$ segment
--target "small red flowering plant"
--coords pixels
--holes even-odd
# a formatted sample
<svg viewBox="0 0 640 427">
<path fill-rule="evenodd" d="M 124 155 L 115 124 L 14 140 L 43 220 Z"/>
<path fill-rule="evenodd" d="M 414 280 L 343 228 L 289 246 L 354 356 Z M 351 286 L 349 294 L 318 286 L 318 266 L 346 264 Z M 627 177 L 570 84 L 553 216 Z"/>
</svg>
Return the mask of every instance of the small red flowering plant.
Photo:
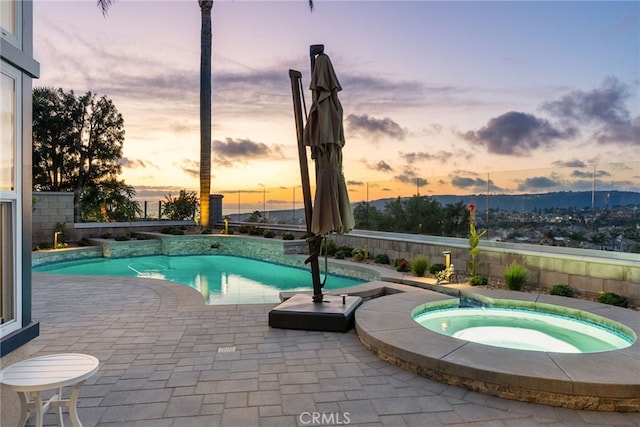
<svg viewBox="0 0 640 427">
<path fill-rule="evenodd" d="M 410 265 L 408 261 L 403 258 L 399 258 L 395 260 L 394 265 L 396 271 L 401 272 L 409 272 L 410 270 Z"/>
</svg>

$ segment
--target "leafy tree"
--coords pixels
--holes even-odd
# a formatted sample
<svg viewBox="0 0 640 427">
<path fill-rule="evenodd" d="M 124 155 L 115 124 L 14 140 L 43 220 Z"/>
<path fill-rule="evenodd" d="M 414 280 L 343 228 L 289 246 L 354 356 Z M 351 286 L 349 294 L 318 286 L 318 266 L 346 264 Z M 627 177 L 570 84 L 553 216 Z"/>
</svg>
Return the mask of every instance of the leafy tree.
<svg viewBox="0 0 640 427">
<path fill-rule="evenodd" d="M 442 234 L 445 236 L 449 236 L 460 237 L 466 235 L 467 231 L 467 223 L 469 220 L 469 212 L 464 202 L 461 201 L 457 203 L 444 206 L 442 214 Z"/>
<path fill-rule="evenodd" d="M 260 217 L 261 219 L 262 215 L 260 211 L 256 210 L 250 214 L 246 221 L 249 222 L 260 222 Z"/>
<path fill-rule="evenodd" d="M 73 91 L 66 93 L 62 89 L 44 88 L 33 88 L 33 189 L 39 191 L 73 191 L 76 220 L 80 219 L 80 195 L 87 186 L 113 181 L 121 171 L 120 161 L 124 140 L 124 120 L 111 100 L 104 96 L 98 98 L 90 92 L 82 96 L 76 96 Z"/>
<path fill-rule="evenodd" d="M 361 202 L 354 207 L 353 212 L 355 223 L 355 229 L 381 230 L 380 225 L 382 221 L 382 213 L 375 206 L 371 206 L 369 203 Z"/>
<path fill-rule="evenodd" d="M 112 179 L 83 188 L 81 196 L 81 220 L 84 222 L 101 222 L 124 221 L 132 221 L 142 213 L 141 209 L 138 203 L 134 201 L 135 191 L 133 187 L 127 185 L 122 181 Z"/>
<path fill-rule="evenodd" d="M 182 189 L 177 197 L 172 197 L 171 194 L 165 196 L 164 207 L 162 213 L 163 215 L 171 220 L 185 220 L 194 219 L 198 209 L 198 199 L 195 192 L 188 192 Z"/>
<path fill-rule="evenodd" d="M 418 224 L 421 224 L 420 232 L 424 234 L 438 235 L 442 233 L 443 215 L 442 205 L 435 199 L 424 196 L 420 197 L 413 197 L 406 200 L 407 208 L 407 212 L 413 212 L 416 208 L 418 212 Z M 415 229 L 415 226 L 409 225 L 408 226 L 407 230 L 411 230 Z M 417 203 L 417 208 L 412 205 Z"/>
</svg>

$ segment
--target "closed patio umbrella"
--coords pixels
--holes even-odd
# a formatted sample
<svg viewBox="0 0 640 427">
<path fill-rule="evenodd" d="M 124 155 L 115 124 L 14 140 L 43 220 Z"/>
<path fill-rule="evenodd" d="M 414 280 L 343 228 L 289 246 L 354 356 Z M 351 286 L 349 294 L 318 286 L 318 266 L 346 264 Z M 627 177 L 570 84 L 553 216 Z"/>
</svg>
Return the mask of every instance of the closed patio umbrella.
<svg viewBox="0 0 640 427">
<path fill-rule="evenodd" d="M 338 92 L 342 90 L 330 60 L 326 54 L 322 53 L 316 57 L 312 73 L 310 88 L 313 94 L 313 99 L 307 122 L 303 134 L 304 145 L 311 147 L 311 157 L 315 160 L 316 172 L 316 189 L 313 206 L 311 230 L 315 235 L 323 235 L 333 231 L 341 235 L 353 229 L 355 223 L 343 174 L 342 155 L 342 149 L 345 144 L 343 121 L 343 109 L 338 97 Z"/>
</svg>

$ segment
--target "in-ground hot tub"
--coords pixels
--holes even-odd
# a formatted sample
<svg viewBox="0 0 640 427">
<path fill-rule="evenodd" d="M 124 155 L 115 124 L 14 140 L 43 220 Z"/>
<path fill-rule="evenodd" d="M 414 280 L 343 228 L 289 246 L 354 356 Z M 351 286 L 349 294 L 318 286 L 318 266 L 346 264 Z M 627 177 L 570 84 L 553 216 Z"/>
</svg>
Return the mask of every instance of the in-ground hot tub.
<svg viewBox="0 0 640 427">
<path fill-rule="evenodd" d="M 520 350 L 565 353 L 591 353 L 623 349 L 632 345 L 637 338 L 632 330 L 619 323 L 583 311 L 571 310 L 558 306 L 546 305 L 537 309 L 527 308 L 503 300 L 498 306 L 457 306 L 452 300 L 452 306 L 431 308 L 426 304 L 413 311 L 414 320 L 422 326 L 432 331 L 455 338 L 486 345 Z"/>
<path fill-rule="evenodd" d="M 640 328 L 640 314 L 636 311 L 581 300 L 545 295 L 483 290 L 466 291 L 468 296 L 490 304 L 510 299 L 514 305 L 533 309 L 554 306 L 579 318 L 601 318 L 613 325 L 618 325 L 634 341 L 625 348 L 587 353 L 566 353 L 546 351 L 532 351 L 481 344 L 444 335 L 427 329 L 414 320 L 414 314 L 437 307 L 452 307 L 461 301 L 457 298 L 427 290 L 417 290 L 400 294 L 390 295 L 365 302 L 356 312 L 356 330 L 362 342 L 380 357 L 415 373 L 445 383 L 510 399 L 578 409 L 609 411 L 640 411 L 640 345 L 637 339 Z"/>
</svg>

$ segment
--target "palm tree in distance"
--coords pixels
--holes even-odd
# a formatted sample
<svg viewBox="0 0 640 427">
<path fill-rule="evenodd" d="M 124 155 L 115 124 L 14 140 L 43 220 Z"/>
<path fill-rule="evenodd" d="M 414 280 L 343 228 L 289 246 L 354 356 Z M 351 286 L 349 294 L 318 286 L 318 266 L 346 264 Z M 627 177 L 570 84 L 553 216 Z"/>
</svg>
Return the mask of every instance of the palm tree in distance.
<svg viewBox="0 0 640 427">
<path fill-rule="evenodd" d="M 201 50 L 200 73 L 200 226 L 209 227 L 209 199 L 211 179 L 211 95 L 212 90 L 211 79 L 212 33 L 212 24 L 211 13 L 214 0 L 197 0 L 201 11 Z M 105 17 L 109 8 L 117 0 L 97 0 L 97 4 Z M 314 9 L 313 0 L 308 0 L 308 4 L 311 11 Z"/>
</svg>

